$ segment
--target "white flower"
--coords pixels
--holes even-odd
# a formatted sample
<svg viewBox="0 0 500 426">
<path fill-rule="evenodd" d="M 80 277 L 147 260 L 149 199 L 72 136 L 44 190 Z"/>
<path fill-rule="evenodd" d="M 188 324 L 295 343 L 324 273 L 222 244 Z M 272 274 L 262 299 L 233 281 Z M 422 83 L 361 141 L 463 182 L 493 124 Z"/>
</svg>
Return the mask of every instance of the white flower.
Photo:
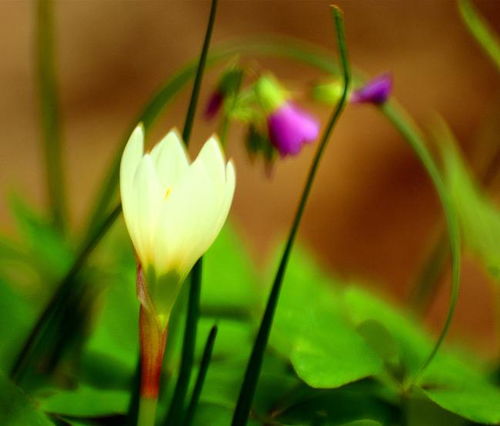
<svg viewBox="0 0 500 426">
<path fill-rule="evenodd" d="M 190 163 L 180 136 L 175 130 L 170 131 L 149 153 L 144 153 L 144 130 L 140 124 L 133 132 L 126 146 L 121 160 L 120 185 L 124 219 L 138 258 L 145 274 L 147 290 L 158 314 L 168 315 L 182 283 L 195 263 L 209 248 L 219 233 L 227 217 L 233 197 L 235 186 L 235 171 L 231 161 L 226 163 L 222 149 L 217 139 L 212 137 L 205 143 L 195 161 Z"/>
</svg>

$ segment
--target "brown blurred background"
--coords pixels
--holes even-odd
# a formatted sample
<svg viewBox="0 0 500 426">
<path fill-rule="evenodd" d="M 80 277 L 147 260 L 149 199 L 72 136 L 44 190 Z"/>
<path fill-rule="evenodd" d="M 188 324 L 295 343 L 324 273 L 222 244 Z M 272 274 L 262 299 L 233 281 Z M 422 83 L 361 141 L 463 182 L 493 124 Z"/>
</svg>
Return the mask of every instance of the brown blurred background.
<svg viewBox="0 0 500 426">
<path fill-rule="evenodd" d="M 78 225 L 112 155 L 129 124 L 155 89 L 174 71 L 199 51 L 209 4 L 204 1 L 162 1 L 68 0 L 56 2 L 56 47 L 69 192 L 72 220 Z M 402 303 L 407 297 L 414 277 L 429 250 L 440 219 L 440 208 L 426 175 L 403 140 L 381 115 L 371 107 L 350 107 L 341 120 L 321 166 L 301 231 L 302 242 L 314 250 L 324 267 L 345 277 L 361 277 Z M 476 136 L 492 116 L 499 120 L 500 81 L 496 71 L 463 27 L 454 0 L 360 0 L 338 2 L 345 12 L 351 62 L 371 75 L 390 70 L 395 77 L 395 95 L 424 126 L 436 110 L 447 119 L 468 154 L 473 153 Z M 0 178 L 2 194 L 19 188 L 41 206 L 45 202 L 43 170 L 40 166 L 39 128 L 33 57 L 34 2 L 0 0 L 0 127 L 3 131 L 0 146 Z M 242 148 L 241 132 L 232 132 L 230 151 L 238 166 L 238 187 L 232 216 L 259 265 L 287 230 L 314 150 L 306 149 L 300 157 L 281 162 L 276 168 L 273 180 L 267 180 L 261 167 L 251 167 Z M 334 49 L 333 32 L 327 0 L 284 1 L 221 1 L 213 42 L 249 35 L 269 33 L 293 36 Z M 498 352 L 499 341 L 495 339 L 492 284 L 469 256 L 464 261 L 462 293 L 451 335 L 458 341 L 490 357 Z M 261 61 L 294 88 L 304 87 L 321 74 L 316 71 L 281 60 Z M 154 132 L 158 136 L 173 125 L 181 126 L 188 96 L 184 94 L 166 112 Z M 479 0 L 475 2 L 492 26 L 500 33 L 500 0 Z M 427 315 L 430 326 L 436 328 L 443 320 L 448 288 L 444 287 Z M 213 126 L 198 121 L 193 138 L 199 144 L 214 130 Z M 0 205 L 2 228 L 10 232 L 13 224 L 5 204 Z M 206 80 L 204 100 L 217 75 L 211 72 Z M 329 109 L 309 106 L 325 120 Z"/>
</svg>

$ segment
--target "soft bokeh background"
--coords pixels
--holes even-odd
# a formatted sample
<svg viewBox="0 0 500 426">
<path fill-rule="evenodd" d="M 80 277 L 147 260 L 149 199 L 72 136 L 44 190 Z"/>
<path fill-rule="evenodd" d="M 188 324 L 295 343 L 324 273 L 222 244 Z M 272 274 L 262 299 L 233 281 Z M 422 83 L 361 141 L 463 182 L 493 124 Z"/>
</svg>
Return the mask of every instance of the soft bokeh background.
<svg viewBox="0 0 500 426">
<path fill-rule="evenodd" d="M 199 52 L 209 5 L 206 1 L 126 1 L 69 0 L 56 2 L 57 63 L 63 116 L 64 149 L 72 219 L 77 227 L 110 159 L 126 129 L 153 91 L 175 70 Z M 402 304 L 406 300 L 416 272 L 427 254 L 440 223 L 440 208 L 430 183 L 409 148 L 387 121 L 371 107 L 350 107 L 341 120 L 321 167 L 301 229 L 301 240 L 314 251 L 325 268 L 343 277 L 361 277 Z M 454 0 L 360 0 L 339 2 L 345 13 L 351 61 L 371 75 L 390 70 L 395 77 L 395 95 L 425 127 L 434 112 L 444 115 L 471 159 L 488 120 L 500 120 L 500 81 L 495 70 L 462 25 Z M 0 51 L 2 55 L 0 70 L 0 178 L 2 195 L 16 188 L 40 206 L 45 202 L 43 170 L 40 166 L 39 130 L 33 56 L 34 2 L 0 0 Z M 260 266 L 287 230 L 314 150 L 309 147 L 300 157 L 284 161 L 277 166 L 272 180 L 267 179 L 261 167 L 250 166 L 242 146 L 241 131 L 231 133 L 230 150 L 238 169 L 238 187 L 232 217 Z M 221 0 L 214 42 L 265 33 L 295 36 L 334 50 L 333 33 L 327 1 L 228 1 Z M 457 341 L 490 357 L 498 351 L 499 342 L 495 338 L 492 284 L 469 256 L 464 261 L 462 293 L 451 334 Z M 251 62 L 257 67 L 271 66 L 275 73 L 300 94 L 320 73 L 282 60 Z M 173 125 L 181 127 L 188 94 L 183 94 L 165 114 L 155 131 L 156 137 Z M 437 328 L 443 321 L 448 289 L 445 284 L 426 317 L 430 327 Z M 475 2 L 492 26 L 500 33 L 500 0 L 479 0 Z M 199 121 L 194 132 L 195 149 L 215 128 Z M 5 202 L 0 206 L 1 229 L 12 233 L 12 222 Z M 204 100 L 217 75 L 211 72 L 206 80 Z M 325 120 L 329 109 L 308 105 Z M 498 136 L 487 142 L 499 144 Z"/>
</svg>

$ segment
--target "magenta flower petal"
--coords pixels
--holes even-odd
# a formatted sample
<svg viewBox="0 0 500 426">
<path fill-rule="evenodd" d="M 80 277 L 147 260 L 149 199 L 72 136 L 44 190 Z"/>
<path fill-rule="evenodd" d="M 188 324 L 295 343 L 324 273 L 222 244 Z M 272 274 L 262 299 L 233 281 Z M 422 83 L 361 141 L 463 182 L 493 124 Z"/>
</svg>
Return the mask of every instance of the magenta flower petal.
<svg viewBox="0 0 500 426">
<path fill-rule="evenodd" d="M 353 103 L 371 103 L 379 105 L 385 102 L 388 98 L 392 90 L 392 77 L 388 74 L 384 74 L 369 81 L 362 87 L 352 92 L 349 100 Z"/>
<path fill-rule="evenodd" d="M 268 116 L 268 127 L 270 139 L 273 144 L 283 157 L 289 155 L 297 155 L 301 150 L 304 144 L 312 142 L 318 137 L 320 126 L 318 121 L 312 116 L 289 102 L 286 102 L 280 107 Z"/>
<path fill-rule="evenodd" d="M 224 96 L 219 90 L 213 92 L 208 101 L 204 113 L 204 117 L 206 120 L 210 120 L 215 117 L 221 108 L 224 100 Z"/>
</svg>

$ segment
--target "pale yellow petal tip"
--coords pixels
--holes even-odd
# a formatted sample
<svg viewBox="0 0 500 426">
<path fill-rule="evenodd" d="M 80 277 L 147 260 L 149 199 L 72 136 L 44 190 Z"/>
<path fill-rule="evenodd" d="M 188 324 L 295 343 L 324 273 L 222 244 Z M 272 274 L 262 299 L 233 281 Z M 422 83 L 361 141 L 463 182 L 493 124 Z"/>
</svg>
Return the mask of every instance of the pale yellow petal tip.
<svg viewBox="0 0 500 426">
<path fill-rule="evenodd" d="M 138 151 L 140 146 L 141 155 L 143 153 L 144 147 L 145 130 L 143 124 L 139 123 L 132 132 L 127 142 L 125 149 L 128 150 L 128 149 L 132 150 L 133 149 L 135 153 Z"/>
<path fill-rule="evenodd" d="M 153 149 L 159 152 L 162 148 L 169 145 L 174 146 L 178 149 L 175 152 L 183 153 L 185 158 L 188 159 L 189 157 L 187 152 L 186 147 L 182 139 L 182 137 L 179 131 L 176 127 L 173 127 L 159 142 Z"/>
<path fill-rule="evenodd" d="M 130 139 L 129 137 L 129 142 L 132 140 L 140 140 L 143 142 L 144 142 L 145 136 L 145 128 L 142 122 L 140 122 L 134 129 L 131 134 Z"/>
<path fill-rule="evenodd" d="M 233 159 L 231 158 L 230 158 L 227 163 L 226 168 L 226 181 L 235 181 L 236 179 L 236 170 Z"/>
<path fill-rule="evenodd" d="M 224 159 L 225 157 L 225 152 L 224 147 L 223 147 L 219 137 L 216 133 L 213 133 L 208 139 L 206 143 L 206 144 L 209 143 L 216 146 L 218 150 L 221 154 Z"/>
<path fill-rule="evenodd" d="M 177 127 L 172 127 L 167 134 L 167 136 L 171 137 L 175 137 L 175 138 L 178 142 L 184 146 L 185 146 L 181 133 Z"/>
</svg>

